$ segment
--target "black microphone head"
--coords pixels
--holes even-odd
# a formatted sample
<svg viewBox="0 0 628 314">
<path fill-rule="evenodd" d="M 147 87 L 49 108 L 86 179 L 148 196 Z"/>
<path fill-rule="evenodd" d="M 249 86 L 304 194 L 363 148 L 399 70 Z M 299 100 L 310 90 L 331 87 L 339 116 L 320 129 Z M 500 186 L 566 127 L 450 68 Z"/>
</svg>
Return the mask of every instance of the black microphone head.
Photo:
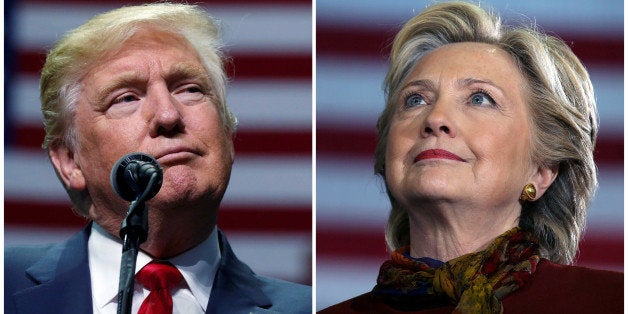
<svg viewBox="0 0 628 314">
<path fill-rule="evenodd" d="M 149 155 L 144 153 L 134 152 L 126 155 L 117 161 L 111 171 L 110 180 L 113 188 L 119 196 L 128 201 L 133 201 L 139 198 L 147 187 L 153 174 L 157 174 L 156 180 L 144 200 L 148 200 L 157 194 L 161 187 L 163 179 L 163 171 L 156 159 Z"/>
</svg>

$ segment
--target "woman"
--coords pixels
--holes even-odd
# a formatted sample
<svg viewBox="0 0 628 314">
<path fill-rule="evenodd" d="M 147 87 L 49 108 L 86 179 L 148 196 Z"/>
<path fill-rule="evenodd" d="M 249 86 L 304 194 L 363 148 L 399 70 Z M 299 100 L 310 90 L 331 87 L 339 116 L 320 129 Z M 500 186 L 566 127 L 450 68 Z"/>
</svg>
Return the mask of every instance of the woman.
<svg viewBox="0 0 628 314">
<path fill-rule="evenodd" d="M 571 266 L 585 222 L 585 214 L 597 184 L 593 152 L 597 131 L 597 113 L 591 82 L 583 65 L 562 41 L 527 28 L 504 28 L 497 17 L 472 4 L 453 2 L 433 5 L 409 21 L 396 36 L 390 56 L 390 67 L 385 82 L 387 104 L 377 123 L 379 140 L 376 150 L 375 172 L 384 178 L 392 207 L 387 228 L 387 240 L 393 256 L 381 266 L 376 286 L 371 292 L 326 309 L 325 313 L 415 311 L 427 313 L 524 313 L 619 312 L 623 307 L 623 274 Z"/>
</svg>

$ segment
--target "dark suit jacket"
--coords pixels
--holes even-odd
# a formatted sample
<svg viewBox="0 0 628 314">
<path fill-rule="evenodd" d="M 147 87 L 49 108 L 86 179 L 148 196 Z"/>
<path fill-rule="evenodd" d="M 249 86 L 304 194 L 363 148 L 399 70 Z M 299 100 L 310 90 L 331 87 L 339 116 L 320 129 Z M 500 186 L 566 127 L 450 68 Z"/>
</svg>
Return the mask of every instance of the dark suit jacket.
<svg viewBox="0 0 628 314">
<path fill-rule="evenodd" d="M 5 313 L 92 313 L 90 274 L 88 263 L 87 242 L 89 235 L 90 225 L 64 243 L 42 246 L 5 248 L 5 279 L 4 283 Z M 223 233 L 219 231 L 219 240 L 222 258 L 216 276 L 207 308 L 207 313 L 311 313 L 311 287 L 256 275 L 247 265 L 238 260 Z"/>
</svg>

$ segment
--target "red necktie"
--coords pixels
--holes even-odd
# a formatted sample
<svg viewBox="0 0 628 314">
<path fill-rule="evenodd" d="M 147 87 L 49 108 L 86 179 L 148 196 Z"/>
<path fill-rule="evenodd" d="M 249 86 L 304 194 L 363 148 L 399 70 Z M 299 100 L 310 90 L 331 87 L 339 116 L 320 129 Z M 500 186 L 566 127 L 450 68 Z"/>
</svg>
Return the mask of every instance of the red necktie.
<svg viewBox="0 0 628 314">
<path fill-rule="evenodd" d="M 136 276 L 136 280 L 149 290 L 150 294 L 146 298 L 141 305 L 138 314 L 172 314 L 173 304 L 170 290 L 179 285 L 183 278 L 178 269 L 168 262 L 151 262 L 141 269 Z"/>
</svg>

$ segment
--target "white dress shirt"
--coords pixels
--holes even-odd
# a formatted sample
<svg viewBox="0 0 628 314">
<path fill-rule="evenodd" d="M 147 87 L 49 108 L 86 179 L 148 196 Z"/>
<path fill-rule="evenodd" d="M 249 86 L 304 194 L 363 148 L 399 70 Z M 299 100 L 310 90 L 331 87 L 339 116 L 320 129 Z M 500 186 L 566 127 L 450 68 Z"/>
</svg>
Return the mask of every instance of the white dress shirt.
<svg viewBox="0 0 628 314">
<path fill-rule="evenodd" d="M 221 258 L 216 227 L 209 237 L 197 246 L 167 261 L 177 267 L 183 276 L 184 280 L 179 287 L 172 290 L 173 306 L 173 312 L 182 314 L 205 313 L 216 273 Z M 108 233 L 94 222 L 88 242 L 88 256 L 91 279 L 93 313 L 112 314 L 117 313 L 119 276 L 122 252 L 122 241 Z M 137 313 L 141 304 L 150 292 L 136 281 L 132 305 L 132 313 Z M 137 259 L 135 273 L 154 259 L 140 250 Z"/>
</svg>

